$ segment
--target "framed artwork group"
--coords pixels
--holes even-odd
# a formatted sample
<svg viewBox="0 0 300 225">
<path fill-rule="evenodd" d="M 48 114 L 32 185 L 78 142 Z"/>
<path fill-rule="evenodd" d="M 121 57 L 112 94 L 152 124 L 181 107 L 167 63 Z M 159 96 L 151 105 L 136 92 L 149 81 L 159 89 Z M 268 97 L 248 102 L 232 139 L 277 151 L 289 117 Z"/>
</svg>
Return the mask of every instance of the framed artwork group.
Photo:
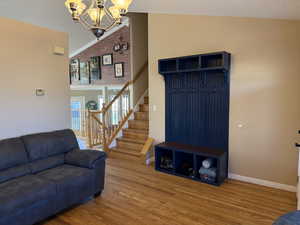
<svg viewBox="0 0 300 225">
<path fill-rule="evenodd" d="M 91 84 L 98 80 L 101 80 L 102 77 L 101 72 L 101 63 L 103 67 L 104 66 L 110 66 L 114 65 L 114 72 L 115 78 L 120 78 L 124 77 L 124 63 L 122 62 L 113 63 L 113 54 L 106 54 L 102 56 L 103 57 L 99 56 L 91 57 L 89 61 L 81 61 L 78 59 L 72 59 L 70 62 L 70 83 L 73 84 L 82 84 L 86 85 Z"/>
</svg>

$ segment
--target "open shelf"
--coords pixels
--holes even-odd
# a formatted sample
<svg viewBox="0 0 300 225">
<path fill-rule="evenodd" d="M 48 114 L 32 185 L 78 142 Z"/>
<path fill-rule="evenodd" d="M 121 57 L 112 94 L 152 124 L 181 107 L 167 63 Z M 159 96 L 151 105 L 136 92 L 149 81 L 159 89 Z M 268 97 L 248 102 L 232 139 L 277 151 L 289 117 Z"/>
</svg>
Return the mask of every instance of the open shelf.
<svg viewBox="0 0 300 225">
<path fill-rule="evenodd" d="M 196 55 L 180 57 L 176 58 L 163 59 L 159 60 L 159 73 L 165 75 L 172 73 L 178 73 L 194 71 L 211 71 L 213 70 L 228 71 L 230 67 L 230 54 L 226 52 L 218 52 L 214 53 Z"/>
<path fill-rule="evenodd" d="M 194 155 L 191 153 L 181 152 L 177 151 L 176 153 L 175 151 L 175 173 L 179 175 L 188 177 L 192 178 L 195 177 L 195 172 L 194 159 Z"/>
<path fill-rule="evenodd" d="M 200 67 L 200 57 L 198 56 L 195 56 L 193 57 L 180 58 L 179 61 L 179 71 L 196 70 L 198 70 Z"/>
<path fill-rule="evenodd" d="M 212 168 L 216 169 L 216 173 L 218 171 L 218 158 L 209 157 L 205 157 L 201 155 L 196 155 L 196 178 L 205 183 L 212 184 L 216 184 L 218 183 L 217 180 L 218 175 L 216 174 L 216 177 L 214 178 L 206 178 L 202 176 L 201 177 L 200 171 L 201 166 L 202 168 L 202 162 L 207 159 L 211 159 L 213 162 L 211 168 Z"/>
<path fill-rule="evenodd" d="M 223 67 L 224 65 L 223 54 L 211 54 L 213 55 L 209 55 L 203 56 L 201 57 L 201 61 L 202 63 L 201 68 L 208 68 Z"/>
<path fill-rule="evenodd" d="M 191 179 L 205 183 L 218 186 L 223 183 L 227 176 L 226 172 L 222 171 L 227 168 L 227 152 L 222 151 L 220 150 L 203 147 L 197 147 L 170 142 L 165 142 L 155 146 L 155 154 L 156 158 L 155 160 L 156 170 L 167 173 Z M 204 179 L 200 176 L 199 171 L 202 165 L 202 161 L 208 158 L 213 159 L 212 167 L 216 169 L 216 176 L 214 180 Z M 163 157 L 168 157 L 172 159 L 173 165 L 174 167 L 171 169 L 167 169 L 161 166 L 161 161 Z"/>
<path fill-rule="evenodd" d="M 174 72 L 177 71 L 177 59 L 170 59 L 168 60 L 160 60 L 159 63 L 159 70 L 161 73 L 168 72 L 166 73 L 170 72 Z"/>
<path fill-rule="evenodd" d="M 174 172 L 174 155 L 172 150 L 160 149 L 160 151 L 157 151 L 155 156 L 156 158 L 156 168 L 161 171 L 170 172 L 168 173 Z"/>
</svg>

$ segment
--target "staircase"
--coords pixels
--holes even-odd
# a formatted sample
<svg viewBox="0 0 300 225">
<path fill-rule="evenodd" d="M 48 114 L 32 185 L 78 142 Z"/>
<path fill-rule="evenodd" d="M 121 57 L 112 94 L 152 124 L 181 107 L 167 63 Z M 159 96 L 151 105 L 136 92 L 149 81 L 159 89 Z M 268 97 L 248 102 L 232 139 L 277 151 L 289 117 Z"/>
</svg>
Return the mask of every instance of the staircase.
<svg viewBox="0 0 300 225">
<path fill-rule="evenodd" d="M 141 155 L 142 150 L 148 138 L 149 130 L 149 98 L 144 96 L 144 103 L 139 105 L 139 111 L 134 113 L 134 119 L 128 121 L 128 128 L 122 129 L 122 137 L 116 138 L 117 146 L 111 149 L 111 155 L 114 157 L 128 158 L 135 159 L 139 159 Z"/>
<path fill-rule="evenodd" d="M 130 160 L 137 159 L 143 163 L 148 162 L 152 152 L 152 147 L 154 142 L 153 138 L 149 137 L 149 101 L 148 97 L 144 97 L 144 101 L 143 104 L 138 105 L 138 110 L 136 113 L 135 106 L 130 105 L 131 88 L 148 68 L 148 62 L 146 62 L 138 72 L 134 79 L 127 82 L 114 98 L 109 102 L 104 104 L 101 110 L 91 111 L 89 109 L 87 123 L 88 144 L 90 148 L 93 148 L 99 146 L 107 153 L 109 157 L 114 157 L 129 158 Z M 122 101 L 125 99 L 126 104 L 121 108 L 121 112 L 117 116 L 113 114 L 113 105 L 118 101 Z M 113 149 L 111 146 L 116 141 L 116 145 Z M 122 137 L 118 136 L 122 131 Z M 134 119 L 131 120 L 132 115 L 134 115 Z M 128 128 L 124 127 L 128 124 Z"/>
</svg>

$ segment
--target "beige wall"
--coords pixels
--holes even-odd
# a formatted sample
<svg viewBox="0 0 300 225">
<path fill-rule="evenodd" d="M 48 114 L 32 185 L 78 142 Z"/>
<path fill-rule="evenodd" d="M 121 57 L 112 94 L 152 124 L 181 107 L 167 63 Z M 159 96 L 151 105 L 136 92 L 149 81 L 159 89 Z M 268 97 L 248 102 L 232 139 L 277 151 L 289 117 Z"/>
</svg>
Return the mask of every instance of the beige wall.
<svg viewBox="0 0 300 225">
<path fill-rule="evenodd" d="M 165 104 L 164 81 L 157 71 L 157 59 L 226 50 L 232 54 L 230 125 L 230 172 L 236 174 L 292 185 L 296 185 L 297 173 L 297 162 L 298 158 L 293 144 L 298 138 L 297 132 L 300 127 L 300 106 L 299 102 L 300 90 L 300 21 L 237 18 L 225 17 L 192 16 L 176 15 L 167 15 L 149 14 L 149 56 L 150 126 L 150 135 L 155 138 L 157 142 L 164 141 L 165 135 Z M 239 123 L 244 124 L 244 128 L 238 128 Z M 157 110 L 153 111 L 153 105 L 157 105 Z"/>
<path fill-rule="evenodd" d="M 57 129 L 68 128 L 70 124 L 69 102 L 70 102 L 69 94 L 68 59 L 68 38 L 67 34 L 46 29 L 4 18 L 0 18 L 1 35 L 0 48 L 0 60 L 1 64 L 0 75 L 0 139 L 17 136 L 29 133 L 54 130 Z M 60 46 L 65 48 L 66 52 L 65 56 L 57 56 L 52 53 L 54 46 Z M 42 97 L 35 97 L 35 88 L 42 88 L 46 90 L 46 96 Z"/>
<path fill-rule="evenodd" d="M 132 77 L 136 76 L 143 66 L 148 60 L 148 14 L 140 13 L 128 13 L 130 19 L 131 51 L 132 73 Z M 148 88 L 148 70 L 145 70 L 141 76 L 133 86 L 133 100 L 134 106 L 141 96 Z"/>
</svg>

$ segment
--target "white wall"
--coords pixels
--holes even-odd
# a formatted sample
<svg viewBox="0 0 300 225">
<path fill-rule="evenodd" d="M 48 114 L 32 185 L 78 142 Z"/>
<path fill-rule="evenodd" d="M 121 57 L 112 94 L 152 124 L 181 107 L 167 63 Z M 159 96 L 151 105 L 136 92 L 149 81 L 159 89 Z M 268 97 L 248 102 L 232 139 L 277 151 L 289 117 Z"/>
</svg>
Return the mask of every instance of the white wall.
<svg viewBox="0 0 300 225">
<path fill-rule="evenodd" d="M 4 18 L 0 18 L 1 35 L 0 44 L 0 69 L 0 139 L 38 132 L 48 131 L 70 127 L 70 106 L 68 67 L 68 38 L 67 34 L 46 29 Z M 53 46 L 60 46 L 66 48 L 66 54 L 62 56 L 53 55 Z M 35 97 L 35 88 L 42 88 L 46 90 L 46 95 L 43 97 Z"/>
</svg>

